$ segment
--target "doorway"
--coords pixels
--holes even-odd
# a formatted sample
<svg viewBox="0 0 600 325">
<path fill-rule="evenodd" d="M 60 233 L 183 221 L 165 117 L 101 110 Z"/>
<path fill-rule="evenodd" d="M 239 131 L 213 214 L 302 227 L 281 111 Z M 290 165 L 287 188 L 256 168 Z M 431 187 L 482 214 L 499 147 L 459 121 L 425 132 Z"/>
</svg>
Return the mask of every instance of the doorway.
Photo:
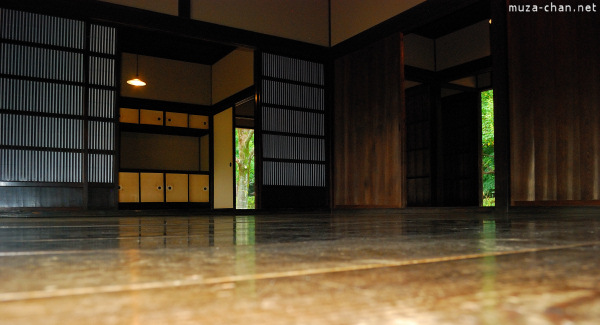
<svg viewBox="0 0 600 325">
<path fill-rule="evenodd" d="M 493 90 L 489 89 L 481 92 L 482 135 L 481 154 L 481 167 L 482 187 L 482 206 L 495 206 L 495 162 L 494 139 L 494 113 Z"/>
<path fill-rule="evenodd" d="M 254 130 L 246 128 L 236 128 L 235 131 L 236 158 L 235 156 L 236 168 L 236 209 L 255 209 L 255 180 L 254 137 Z"/>
<path fill-rule="evenodd" d="M 256 203 L 255 170 L 255 131 L 254 127 L 255 105 L 255 96 L 249 96 L 234 104 L 235 110 L 235 132 L 234 136 L 235 156 L 235 209 L 257 209 Z"/>
</svg>

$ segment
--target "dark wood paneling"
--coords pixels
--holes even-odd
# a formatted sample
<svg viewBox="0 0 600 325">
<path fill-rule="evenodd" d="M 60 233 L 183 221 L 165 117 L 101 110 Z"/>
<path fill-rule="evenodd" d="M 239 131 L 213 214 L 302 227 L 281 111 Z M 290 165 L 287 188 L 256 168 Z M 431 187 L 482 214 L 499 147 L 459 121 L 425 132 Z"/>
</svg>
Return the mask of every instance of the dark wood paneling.
<svg viewBox="0 0 600 325">
<path fill-rule="evenodd" d="M 84 206 L 83 197 L 83 187 L 0 187 L 0 208 L 80 208 Z"/>
<path fill-rule="evenodd" d="M 104 209 L 111 208 L 116 208 L 118 204 L 117 199 L 116 191 L 114 187 L 96 187 L 90 185 L 88 195 L 88 208 L 100 208 Z"/>
<path fill-rule="evenodd" d="M 371 206 L 404 207 L 406 200 L 405 186 L 406 182 L 404 148 L 405 118 L 403 92 L 403 70 L 402 35 L 397 33 L 356 52 L 347 55 L 335 61 L 335 107 L 334 126 L 335 130 L 334 145 L 334 206 Z"/>
<path fill-rule="evenodd" d="M 580 207 L 591 206 L 600 206 L 600 200 L 549 200 L 547 201 L 515 201 L 513 204 L 516 206 L 542 207 L 554 207 L 575 206 Z"/>
<path fill-rule="evenodd" d="M 597 13 L 556 13 L 539 14 L 527 13 L 508 13 L 508 36 L 511 148 L 511 188 L 513 205 L 519 202 L 587 202 L 600 199 L 600 93 L 600 65 L 598 61 L 600 50 L 600 20 Z M 554 5 L 575 5 L 568 1 L 554 1 Z M 546 5 L 546 1 L 533 1 L 529 4 Z M 591 4 L 591 1 L 583 1 L 577 4 Z M 517 1 L 507 1 L 509 6 Z"/>
<path fill-rule="evenodd" d="M 287 209 L 313 209 L 318 210 L 327 208 L 329 204 L 329 188 L 317 187 L 312 188 L 306 187 L 280 186 L 263 186 L 261 194 L 263 202 L 262 209 L 268 210 Z"/>
<path fill-rule="evenodd" d="M 434 107 L 432 101 L 431 87 L 427 84 L 406 89 L 406 126 L 407 132 L 406 136 L 407 156 L 407 206 L 431 206 L 433 202 L 435 179 L 435 173 L 434 162 L 436 157 L 435 132 L 437 123 L 434 114 Z"/>
<path fill-rule="evenodd" d="M 443 201 L 445 206 L 478 206 L 480 202 L 481 191 L 480 180 L 480 172 L 481 122 L 481 104 L 479 93 L 464 93 L 442 98 L 442 114 L 443 152 L 444 172 L 443 176 L 444 182 L 444 196 Z"/>
</svg>

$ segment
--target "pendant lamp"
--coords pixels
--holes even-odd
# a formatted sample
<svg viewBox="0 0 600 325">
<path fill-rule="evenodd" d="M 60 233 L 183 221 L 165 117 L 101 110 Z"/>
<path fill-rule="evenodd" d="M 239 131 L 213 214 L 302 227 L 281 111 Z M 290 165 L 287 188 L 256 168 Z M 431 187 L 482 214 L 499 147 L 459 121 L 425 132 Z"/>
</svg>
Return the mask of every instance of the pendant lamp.
<svg viewBox="0 0 600 325">
<path fill-rule="evenodd" d="M 127 83 L 133 86 L 145 86 L 146 84 L 146 82 L 145 82 L 140 79 L 139 78 L 139 55 L 136 54 L 136 77 L 133 79 L 128 80 Z"/>
</svg>

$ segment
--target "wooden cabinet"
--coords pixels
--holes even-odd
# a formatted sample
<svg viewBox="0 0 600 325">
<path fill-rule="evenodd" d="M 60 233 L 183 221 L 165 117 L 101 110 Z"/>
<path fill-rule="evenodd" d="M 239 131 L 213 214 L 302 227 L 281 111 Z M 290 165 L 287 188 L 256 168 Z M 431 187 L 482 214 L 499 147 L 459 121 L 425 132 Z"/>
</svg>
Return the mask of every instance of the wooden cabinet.
<svg viewBox="0 0 600 325">
<path fill-rule="evenodd" d="M 131 172 L 119 172 L 119 203 L 158 203 L 162 202 L 171 203 L 184 203 L 188 202 L 197 203 L 207 203 L 211 200 L 209 194 L 210 178 L 208 174 L 169 173 Z"/>
<path fill-rule="evenodd" d="M 189 126 L 190 128 L 201 129 L 209 129 L 209 120 L 208 116 L 196 115 L 191 115 L 190 113 L 189 118 Z"/>
<path fill-rule="evenodd" d="M 119 202 L 125 202 L 136 203 L 140 201 L 139 192 L 139 173 L 127 172 L 119 172 L 119 183 L 118 187 L 119 197 Z"/>
<path fill-rule="evenodd" d="M 210 197 L 209 194 L 210 193 L 209 188 L 209 175 L 191 174 L 189 176 L 189 202 L 209 202 Z"/>
<path fill-rule="evenodd" d="M 176 127 L 188 127 L 188 114 L 183 113 L 167 112 L 165 114 L 165 126 Z"/>
<path fill-rule="evenodd" d="M 125 108 L 120 108 L 120 112 L 119 121 L 122 123 L 126 123 L 139 124 L 139 110 L 137 109 Z"/>
<path fill-rule="evenodd" d="M 140 109 L 140 124 L 157 125 L 163 125 L 163 115 L 164 115 L 163 111 Z"/>
<path fill-rule="evenodd" d="M 141 202 L 164 202 L 164 190 L 163 173 L 140 173 L 140 192 Z"/>
<path fill-rule="evenodd" d="M 119 182 L 119 203 L 123 203 L 122 208 L 156 208 L 210 207 L 210 177 L 211 169 L 209 159 L 211 155 L 209 116 L 185 113 L 188 109 L 191 113 L 197 108 L 175 106 L 174 111 L 160 110 L 160 104 L 149 102 L 145 108 L 120 108 L 120 116 L 121 148 Z M 130 103 L 126 102 L 122 105 L 144 105 L 136 99 Z"/>
<path fill-rule="evenodd" d="M 188 174 L 178 174 L 168 173 L 165 175 L 166 183 L 166 202 L 188 202 Z"/>
</svg>

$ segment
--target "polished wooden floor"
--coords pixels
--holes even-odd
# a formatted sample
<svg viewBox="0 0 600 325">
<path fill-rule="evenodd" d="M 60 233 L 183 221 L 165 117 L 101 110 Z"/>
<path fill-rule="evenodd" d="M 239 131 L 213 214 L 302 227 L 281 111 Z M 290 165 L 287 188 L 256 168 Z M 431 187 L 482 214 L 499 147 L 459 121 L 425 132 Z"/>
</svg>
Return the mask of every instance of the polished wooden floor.
<svg viewBox="0 0 600 325">
<path fill-rule="evenodd" d="M 0 324 L 600 324 L 600 218 L 588 215 L 542 216 L 494 219 L 487 215 L 400 215 L 380 213 L 352 215 L 197 216 L 108 217 L 0 218 Z"/>
</svg>

